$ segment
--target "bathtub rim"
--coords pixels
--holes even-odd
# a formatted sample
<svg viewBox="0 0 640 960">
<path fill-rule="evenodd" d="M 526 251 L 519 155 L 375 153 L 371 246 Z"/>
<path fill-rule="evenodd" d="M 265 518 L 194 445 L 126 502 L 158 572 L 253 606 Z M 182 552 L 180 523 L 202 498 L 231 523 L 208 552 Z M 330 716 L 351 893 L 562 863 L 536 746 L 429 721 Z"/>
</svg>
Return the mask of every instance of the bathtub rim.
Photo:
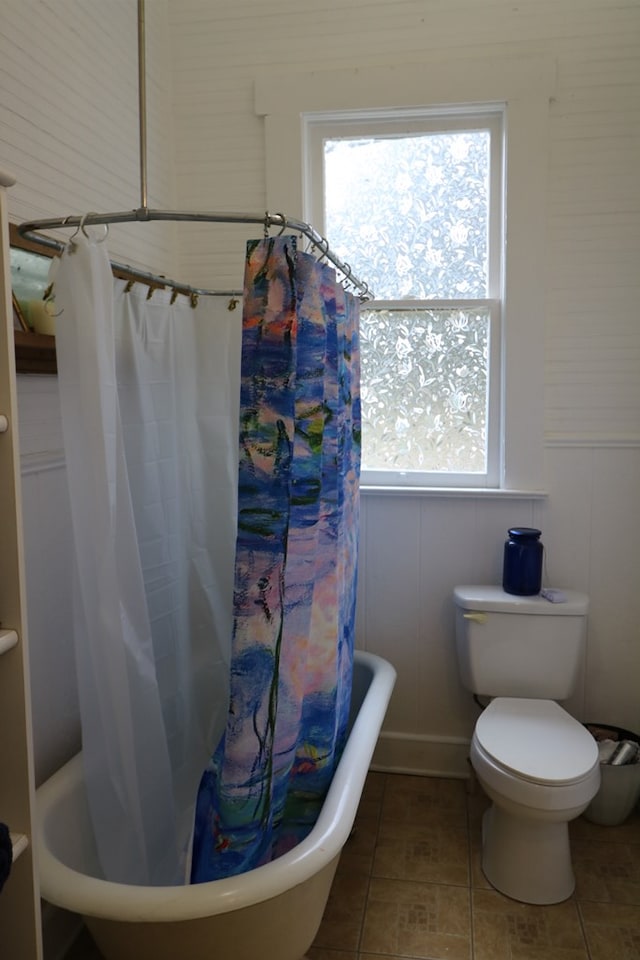
<svg viewBox="0 0 640 960">
<path fill-rule="evenodd" d="M 278 859 L 239 876 L 182 886 L 151 887 L 116 883 L 85 875 L 61 862 L 47 847 L 45 820 L 49 809 L 64 795 L 69 777 L 76 780 L 82 776 L 81 752 L 77 754 L 36 790 L 36 820 L 34 829 L 41 894 L 50 903 L 82 915 L 126 922 L 172 922 L 202 918 L 242 909 L 273 898 L 302 883 L 331 862 L 339 854 L 351 831 L 362 790 L 396 678 L 395 668 L 380 656 L 363 651 L 355 651 L 353 660 L 371 671 L 371 681 L 356 717 L 325 801 L 313 830 L 304 841 Z"/>
</svg>

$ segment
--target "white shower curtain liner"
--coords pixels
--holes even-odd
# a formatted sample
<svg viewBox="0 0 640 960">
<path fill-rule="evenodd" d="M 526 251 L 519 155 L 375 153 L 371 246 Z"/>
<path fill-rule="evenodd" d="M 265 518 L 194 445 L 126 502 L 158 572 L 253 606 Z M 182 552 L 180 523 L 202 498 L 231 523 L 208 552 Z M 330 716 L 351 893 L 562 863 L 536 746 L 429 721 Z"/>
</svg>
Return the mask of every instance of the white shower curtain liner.
<svg viewBox="0 0 640 960">
<path fill-rule="evenodd" d="M 148 287 L 137 285 L 125 293 L 125 281 L 113 281 L 105 245 L 79 234 L 61 258 L 55 277 L 56 330 L 63 429 L 76 557 L 74 627 L 86 781 L 101 865 L 107 879 L 134 884 L 182 883 L 199 779 L 225 723 L 228 698 L 228 665 L 232 618 L 237 472 L 237 439 L 241 311 L 229 312 L 226 299 L 201 298 L 196 310 L 181 296 L 171 305 L 169 292 L 157 291 L 147 300 Z"/>
</svg>

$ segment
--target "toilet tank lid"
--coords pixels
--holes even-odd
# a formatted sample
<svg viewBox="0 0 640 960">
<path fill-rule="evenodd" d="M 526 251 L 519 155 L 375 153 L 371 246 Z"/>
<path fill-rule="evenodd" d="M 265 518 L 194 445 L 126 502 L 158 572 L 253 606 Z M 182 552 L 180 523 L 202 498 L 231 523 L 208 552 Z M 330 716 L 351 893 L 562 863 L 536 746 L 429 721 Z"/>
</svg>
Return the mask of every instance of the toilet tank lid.
<svg viewBox="0 0 640 960">
<path fill-rule="evenodd" d="M 588 610 L 588 597 L 584 594 L 570 590 L 563 590 L 562 594 L 566 599 L 562 602 L 552 602 L 539 595 L 531 596 L 518 596 L 507 593 L 501 587 L 482 585 L 455 586 L 454 593 L 454 601 L 457 606 L 466 610 L 488 611 L 519 614 L 532 614 L 562 616 L 584 616 Z"/>
</svg>

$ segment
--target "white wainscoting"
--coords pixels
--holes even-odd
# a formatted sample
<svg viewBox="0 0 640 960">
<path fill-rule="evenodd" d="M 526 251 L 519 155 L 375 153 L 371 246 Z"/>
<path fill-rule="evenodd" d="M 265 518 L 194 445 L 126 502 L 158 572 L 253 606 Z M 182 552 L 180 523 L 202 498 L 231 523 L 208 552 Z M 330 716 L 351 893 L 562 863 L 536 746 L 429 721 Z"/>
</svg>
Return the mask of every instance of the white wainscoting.
<svg viewBox="0 0 640 960">
<path fill-rule="evenodd" d="M 399 674 L 375 759 L 379 768 L 431 775 L 465 776 L 467 747 L 479 709 L 459 682 L 455 652 L 452 590 L 459 583 L 501 583 L 503 542 L 510 525 L 539 526 L 545 547 L 545 583 L 584 591 L 591 597 L 587 644 L 576 690 L 566 706 L 579 719 L 616 724 L 640 732 L 640 595 L 638 547 L 640 540 L 640 445 L 554 441 L 545 447 L 546 498 L 519 499 L 475 497 L 363 494 L 356 645 L 391 660 Z M 76 750 L 79 739 L 74 659 L 69 626 L 71 619 L 71 537 L 68 495 L 61 443 L 56 378 L 20 377 L 19 392 L 29 619 L 37 778 L 41 779 Z"/>
<path fill-rule="evenodd" d="M 501 583 L 503 542 L 509 525 L 529 525 L 541 528 L 546 551 L 545 580 L 548 585 L 585 591 L 590 597 L 587 643 L 576 689 L 564 706 L 578 719 L 609 723 L 640 731 L 640 700 L 637 693 L 640 674 L 640 563 L 638 556 L 640 521 L 637 499 L 640 488 L 640 445 L 597 445 L 553 444 L 545 448 L 546 499 L 527 501 L 405 497 L 364 495 L 357 637 L 358 645 L 388 658 L 398 669 L 398 678 L 375 759 L 380 768 L 447 776 L 465 775 L 464 748 L 480 710 L 458 680 L 454 641 L 453 586 L 463 583 Z"/>
</svg>

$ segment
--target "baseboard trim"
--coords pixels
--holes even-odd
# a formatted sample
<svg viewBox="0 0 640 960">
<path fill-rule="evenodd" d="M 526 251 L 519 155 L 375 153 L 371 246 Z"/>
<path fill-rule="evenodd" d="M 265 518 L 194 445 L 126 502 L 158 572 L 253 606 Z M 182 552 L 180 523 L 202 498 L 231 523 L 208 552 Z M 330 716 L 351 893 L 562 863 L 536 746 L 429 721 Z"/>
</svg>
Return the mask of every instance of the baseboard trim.
<svg viewBox="0 0 640 960">
<path fill-rule="evenodd" d="M 468 738 L 443 736 L 421 735 L 390 731 L 384 731 L 380 734 L 374 754 L 371 769 L 384 772 L 447 778 L 466 778 L 470 777 L 469 756 L 470 742 Z"/>
</svg>

